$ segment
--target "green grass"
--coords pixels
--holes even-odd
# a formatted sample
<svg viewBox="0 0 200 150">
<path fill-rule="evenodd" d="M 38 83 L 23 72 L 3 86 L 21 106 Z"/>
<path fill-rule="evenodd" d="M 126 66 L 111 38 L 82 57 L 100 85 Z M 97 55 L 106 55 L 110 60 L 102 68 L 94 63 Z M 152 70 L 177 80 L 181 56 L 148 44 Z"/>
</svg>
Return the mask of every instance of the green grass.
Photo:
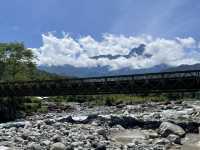
<svg viewBox="0 0 200 150">
<path fill-rule="evenodd" d="M 41 108 L 40 104 L 36 103 L 24 103 L 24 111 L 29 114 L 29 113 L 36 112 L 37 112 L 38 109 Z"/>
<path fill-rule="evenodd" d="M 98 105 L 108 105 L 108 106 L 120 104 L 135 104 L 149 102 L 154 102 L 165 101 L 168 99 L 162 96 L 140 96 L 124 95 L 106 95 L 108 96 L 96 97 L 98 98 L 94 101 L 91 101 L 91 103 Z"/>
<path fill-rule="evenodd" d="M 53 101 L 58 103 L 67 102 L 81 102 L 79 103 L 87 102 L 89 106 L 90 105 L 108 105 L 108 106 L 120 104 L 132 104 L 143 103 L 153 101 L 151 102 L 167 101 L 168 99 L 167 97 L 162 95 L 158 96 L 153 95 L 145 96 L 126 95 L 125 95 L 121 94 L 122 95 L 102 95 L 84 96 L 65 96 L 53 97 L 49 97 L 48 101 Z"/>
<path fill-rule="evenodd" d="M 42 106 L 41 108 L 37 109 L 37 112 L 42 113 L 47 113 L 48 111 L 48 107 L 46 106 Z"/>
<path fill-rule="evenodd" d="M 152 94 L 140 96 L 136 95 L 119 94 L 107 95 L 97 95 L 85 96 L 87 95 L 79 96 L 62 96 L 48 97 L 46 100 L 50 102 L 54 102 L 57 106 L 61 108 L 68 102 L 74 102 L 85 103 L 89 105 L 87 106 L 102 106 L 104 105 L 109 106 L 123 104 L 128 105 L 135 104 L 139 104 L 149 102 L 163 102 L 171 100 L 181 100 L 186 100 L 192 96 L 192 94 L 190 93 L 186 93 L 184 98 L 182 99 L 180 97 L 180 95 L 175 93 L 176 94 L 164 94 L 158 95 Z M 44 113 L 48 112 L 48 110 L 47 106 L 42 106 L 42 104 L 41 99 L 39 99 L 36 97 L 27 97 L 22 101 L 24 102 L 23 109 L 26 113 L 30 114 L 34 112 Z"/>
</svg>

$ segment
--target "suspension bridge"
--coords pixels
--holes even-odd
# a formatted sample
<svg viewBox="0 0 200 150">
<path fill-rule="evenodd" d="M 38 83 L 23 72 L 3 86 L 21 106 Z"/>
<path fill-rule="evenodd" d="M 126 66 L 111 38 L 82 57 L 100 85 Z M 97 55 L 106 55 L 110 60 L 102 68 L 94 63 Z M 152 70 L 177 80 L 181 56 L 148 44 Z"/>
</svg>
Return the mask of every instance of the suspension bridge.
<svg viewBox="0 0 200 150">
<path fill-rule="evenodd" d="M 84 78 L 62 79 L 58 80 L 49 80 L 27 81 L 5 82 L 0 82 L 0 97 L 15 96 L 54 96 L 77 95 L 87 95 L 110 94 L 143 94 L 154 93 L 177 92 L 195 92 L 200 91 L 200 70 L 193 70 L 189 71 L 165 72 L 157 73 L 135 74 L 131 75 L 109 76 L 96 77 Z"/>
</svg>

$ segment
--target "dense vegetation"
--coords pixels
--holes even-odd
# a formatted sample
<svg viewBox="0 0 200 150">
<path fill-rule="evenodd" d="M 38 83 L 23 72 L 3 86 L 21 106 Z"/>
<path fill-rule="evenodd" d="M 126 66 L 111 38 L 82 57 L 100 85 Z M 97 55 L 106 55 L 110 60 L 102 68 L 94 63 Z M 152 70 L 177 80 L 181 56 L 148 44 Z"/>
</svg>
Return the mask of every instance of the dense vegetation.
<svg viewBox="0 0 200 150">
<path fill-rule="evenodd" d="M 151 102 L 149 101 L 155 102 L 168 100 L 168 98 L 163 95 L 152 95 L 144 96 L 128 95 L 120 94 L 114 95 L 115 94 L 111 95 L 92 95 L 74 96 L 66 96 L 52 97 L 48 98 L 48 101 L 53 101 L 58 103 L 67 102 L 71 102 L 86 103 L 89 105 L 93 105 L 97 106 L 104 105 L 109 106 L 123 104 L 134 104 L 148 102 L 146 101 Z"/>
<path fill-rule="evenodd" d="M 34 55 L 31 49 L 27 49 L 24 45 L 23 43 L 0 43 L 0 81 L 3 82 L 7 81 L 32 80 L 39 80 L 50 79 L 61 78 L 61 77 L 54 74 L 50 74 L 46 72 L 38 70 L 35 61 L 37 59 Z M 23 110 L 25 112 L 32 108 L 28 105 L 33 106 L 34 104 L 38 106 L 39 108 L 38 103 L 32 103 L 33 100 L 34 102 L 34 98 L 20 97 L 21 98 L 15 97 L 8 97 L 6 98 L 0 98 L 1 101 L 0 106 L 0 114 L 5 114 L 0 116 L 0 121 L 5 121 L 14 119 L 18 113 L 19 112 Z"/>
<path fill-rule="evenodd" d="M 23 43 L 1 43 L 0 46 L 0 80 L 3 81 L 9 81 L 24 80 L 28 80 L 47 79 L 58 78 L 58 76 L 57 75 L 53 75 L 43 71 L 38 70 L 36 66 L 35 61 L 37 59 L 34 55 L 31 49 L 27 49 L 24 45 Z"/>
<path fill-rule="evenodd" d="M 97 95 L 73 96 L 62 96 L 52 97 L 48 98 L 48 101 L 53 101 L 58 103 L 65 102 L 71 102 L 88 103 L 88 105 L 107 105 L 109 106 L 121 104 L 135 104 L 149 102 L 163 102 L 171 100 L 179 100 L 183 99 L 187 100 L 198 99 L 200 98 L 200 93 L 195 93 L 172 93 L 155 94 L 141 95 L 129 95 L 125 94 L 107 95 Z"/>
</svg>

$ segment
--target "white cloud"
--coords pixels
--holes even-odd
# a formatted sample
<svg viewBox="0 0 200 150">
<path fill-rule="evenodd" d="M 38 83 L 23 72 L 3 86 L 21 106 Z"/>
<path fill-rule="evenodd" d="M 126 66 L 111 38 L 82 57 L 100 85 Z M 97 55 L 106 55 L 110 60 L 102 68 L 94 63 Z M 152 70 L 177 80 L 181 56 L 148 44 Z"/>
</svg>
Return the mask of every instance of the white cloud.
<svg viewBox="0 0 200 150">
<path fill-rule="evenodd" d="M 192 37 L 184 38 L 180 38 L 178 37 L 174 39 L 155 38 L 150 36 L 145 35 L 141 36 L 130 36 L 106 34 L 103 36 L 101 41 L 96 40 L 90 36 L 87 36 L 76 39 L 73 38 L 68 35 L 65 35 L 61 38 L 59 38 L 50 33 L 42 35 L 43 45 L 39 48 L 33 48 L 35 53 L 38 58 L 37 65 L 61 65 L 68 64 L 77 67 L 88 67 L 107 66 L 114 70 L 128 67 L 134 69 L 143 68 L 147 68 L 155 66 L 155 65 L 164 64 L 172 66 L 177 66 L 183 64 L 191 64 L 200 63 L 200 55 L 199 42 L 194 40 Z M 90 57 L 101 55 L 127 55 L 131 49 L 139 46 L 141 44 L 145 44 L 146 46 L 145 50 L 143 55 L 136 55 L 129 58 L 123 57 L 119 57 L 115 59 L 102 58 L 98 59 L 93 59 Z M 151 57 L 146 57 L 146 54 L 151 55 Z"/>
<path fill-rule="evenodd" d="M 180 42 L 183 47 L 188 48 L 195 48 L 196 46 L 196 41 L 191 37 L 185 38 L 181 38 L 177 37 L 176 39 Z"/>
</svg>

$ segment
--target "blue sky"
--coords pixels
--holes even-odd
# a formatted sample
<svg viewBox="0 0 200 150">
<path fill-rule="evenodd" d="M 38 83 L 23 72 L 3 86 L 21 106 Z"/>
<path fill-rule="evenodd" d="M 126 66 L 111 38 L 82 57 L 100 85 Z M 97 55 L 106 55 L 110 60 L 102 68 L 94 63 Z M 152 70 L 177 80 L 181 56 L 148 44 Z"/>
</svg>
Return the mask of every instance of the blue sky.
<svg viewBox="0 0 200 150">
<path fill-rule="evenodd" d="M 77 38 L 83 36 L 90 35 L 96 39 L 101 39 L 103 33 L 130 35 L 137 35 L 146 34 L 158 37 L 168 38 L 181 37 L 192 37 L 195 39 L 200 39 L 200 15 L 199 17 L 200 9 L 200 0 L 2 0 L 0 7 L 0 42 L 11 41 L 23 41 L 27 47 L 40 47 L 42 44 L 42 34 L 49 32 L 59 35 L 63 32 L 69 33 L 72 37 Z"/>
<path fill-rule="evenodd" d="M 75 67 L 91 67 L 108 66 L 111 70 L 115 70 L 128 67 L 132 69 L 147 68 L 161 64 L 165 64 L 171 66 L 177 66 L 183 64 L 191 64 L 200 63 L 200 20 L 199 16 L 200 8 L 200 0 L 2 0 L 0 7 L 0 42 L 11 42 L 15 41 L 24 42 L 27 48 L 32 48 L 38 59 L 37 62 L 38 65 L 71 65 Z M 134 54 L 131 58 L 120 57 L 115 59 L 102 58 L 97 60 L 92 59 L 93 56 L 102 55 L 126 55 L 134 48 L 138 47 L 141 43 L 146 45 L 144 53 L 141 55 Z M 150 57 L 144 57 L 148 54 Z"/>
</svg>

